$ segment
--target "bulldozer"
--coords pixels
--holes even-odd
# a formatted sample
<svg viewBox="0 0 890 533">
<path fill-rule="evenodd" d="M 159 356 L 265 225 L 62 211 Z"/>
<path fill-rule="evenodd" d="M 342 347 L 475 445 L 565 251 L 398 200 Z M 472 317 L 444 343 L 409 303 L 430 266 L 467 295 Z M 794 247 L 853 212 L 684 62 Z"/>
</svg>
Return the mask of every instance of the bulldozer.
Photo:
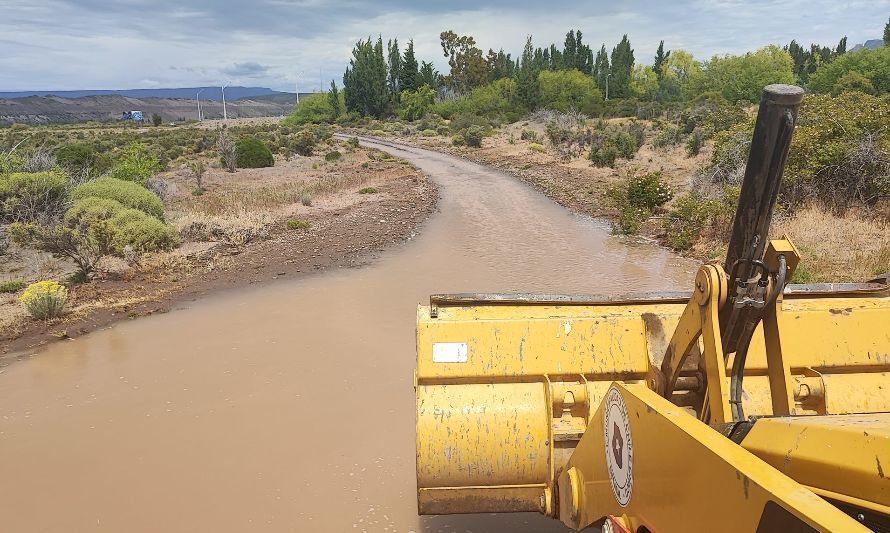
<svg viewBox="0 0 890 533">
<path fill-rule="evenodd" d="M 415 388 L 417 501 L 419 514 L 539 512 L 577 530 L 593 527 L 619 532 L 706 531 L 890 531 L 890 292 L 886 279 L 863 283 L 790 284 L 801 257 L 790 237 L 769 240 L 770 225 L 804 90 L 793 85 L 769 85 L 763 91 L 725 261 L 700 265 L 691 292 L 633 293 L 620 296 L 478 293 L 432 295 L 417 311 Z"/>
</svg>

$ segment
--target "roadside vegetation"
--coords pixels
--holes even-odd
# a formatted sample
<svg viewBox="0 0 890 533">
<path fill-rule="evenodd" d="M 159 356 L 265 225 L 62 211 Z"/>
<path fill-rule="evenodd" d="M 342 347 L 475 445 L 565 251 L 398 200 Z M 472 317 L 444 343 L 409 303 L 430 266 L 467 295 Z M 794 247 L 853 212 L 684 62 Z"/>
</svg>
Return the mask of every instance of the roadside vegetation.
<svg viewBox="0 0 890 533">
<path fill-rule="evenodd" d="M 398 40 L 369 39 L 357 42 L 340 91 L 332 81 L 331 92 L 303 100 L 285 124 L 334 124 L 379 136 L 384 135 L 456 153 L 510 170 L 568 206 L 590 214 L 610 216 L 616 233 L 648 235 L 680 252 L 707 259 L 720 257 L 732 222 L 761 91 L 770 83 L 800 84 L 807 89 L 784 178 L 774 232 L 794 228 L 807 270 L 798 273 L 798 281 L 861 280 L 890 271 L 890 249 L 885 230 L 890 220 L 890 47 L 848 51 L 846 36 L 833 46 L 789 44 L 768 46 L 740 55 L 718 55 L 701 61 L 685 50 L 667 50 L 663 41 L 647 65 L 637 59 L 627 34 L 613 48 L 591 46 L 581 31 L 570 30 L 562 44 L 536 47 L 529 36 L 519 58 L 490 48 L 485 54 L 472 36 L 443 31 L 439 40 L 450 71 L 439 73 L 415 57 L 413 41 L 401 52 Z M 822 224 L 859 228 L 846 241 L 828 248 L 818 229 L 799 226 L 817 220 Z M 860 251 L 851 255 L 843 244 Z"/>
<path fill-rule="evenodd" d="M 289 234 L 298 239 L 315 238 L 308 233 L 328 212 L 374 200 L 364 195 L 400 177 L 416 176 L 416 169 L 375 150 L 361 148 L 356 141 L 333 138 L 333 127 L 323 124 L 290 126 L 272 121 L 246 124 L 234 121 L 227 126 L 203 128 L 198 125 L 140 127 L 106 124 L 0 127 L 0 340 L 7 340 L 36 322 L 54 324 L 61 316 L 79 318 L 95 310 L 129 307 L 169 289 L 173 285 L 218 268 L 249 245 Z"/>
</svg>

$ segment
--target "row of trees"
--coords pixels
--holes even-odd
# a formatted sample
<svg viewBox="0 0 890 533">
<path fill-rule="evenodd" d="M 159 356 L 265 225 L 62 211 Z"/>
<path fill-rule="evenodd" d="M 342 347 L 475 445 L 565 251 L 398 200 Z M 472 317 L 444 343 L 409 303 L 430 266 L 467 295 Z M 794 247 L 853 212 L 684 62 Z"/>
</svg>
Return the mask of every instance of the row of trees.
<svg viewBox="0 0 890 533">
<path fill-rule="evenodd" d="M 333 81 L 326 110 L 336 118 L 344 111 L 364 116 L 383 117 L 394 114 L 401 106 L 402 96 L 409 92 L 411 102 L 428 99 L 429 93 L 418 98 L 417 91 L 427 85 L 438 101 L 463 97 L 477 89 L 502 79 L 512 79 L 516 86 L 516 101 L 529 112 L 540 105 L 540 73 L 547 71 L 576 71 L 590 78 L 606 100 L 631 98 L 652 102 L 684 102 L 705 93 L 716 92 L 730 102 L 745 101 L 756 102 L 763 86 L 770 83 L 799 83 L 823 92 L 835 92 L 852 89 L 875 94 L 883 93 L 888 66 L 884 65 L 886 50 L 855 52 L 856 59 L 847 59 L 847 38 L 842 38 L 834 48 L 813 44 L 808 49 L 793 41 L 784 47 L 770 46 L 741 55 L 718 55 L 706 61 L 698 61 L 687 51 L 666 49 L 663 41 L 659 43 L 651 66 L 637 63 L 632 45 L 626 34 L 609 52 L 604 43 L 595 53 L 580 30 L 569 30 L 562 46 L 535 47 L 529 36 L 520 57 L 491 49 L 485 55 L 471 35 L 459 35 L 450 30 L 440 33 L 440 44 L 450 70 L 441 76 L 429 61 L 417 61 L 412 40 L 402 52 L 397 38 L 385 43 L 381 37 L 359 41 L 353 49 L 351 62 L 344 73 L 342 98 Z M 839 67 L 827 68 L 836 62 Z"/>
</svg>

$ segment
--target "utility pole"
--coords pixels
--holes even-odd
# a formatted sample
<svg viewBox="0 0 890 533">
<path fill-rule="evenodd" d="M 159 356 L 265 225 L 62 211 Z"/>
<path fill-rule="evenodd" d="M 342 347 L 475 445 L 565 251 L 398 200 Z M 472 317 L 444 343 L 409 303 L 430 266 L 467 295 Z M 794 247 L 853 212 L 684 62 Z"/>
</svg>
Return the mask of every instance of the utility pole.
<svg viewBox="0 0 890 533">
<path fill-rule="evenodd" d="M 224 121 L 227 121 L 227 115 L 226 106 L 225 95 L 224 91 L 226 87 L 229 84 L 225 84 L 221 86 L 222 95 L 223 113 L 223 117 Z"/>
</svg>

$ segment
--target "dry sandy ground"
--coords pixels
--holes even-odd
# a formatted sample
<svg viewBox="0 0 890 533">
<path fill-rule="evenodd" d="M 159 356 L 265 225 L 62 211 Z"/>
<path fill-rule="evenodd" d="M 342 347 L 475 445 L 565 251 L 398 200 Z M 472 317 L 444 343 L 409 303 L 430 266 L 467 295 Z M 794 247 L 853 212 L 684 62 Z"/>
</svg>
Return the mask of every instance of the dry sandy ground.
<svg viewBox="0 0 890 533">
<path fill-rule="evenodd" d="M 322 155 L 333 146 L 318 150 L 318 156 L 277 161 L 275 167 L 264 169 L 246 169 L 231 173 L 213 167 L 204 177 L 205 195 L 192 197 L 193 178 L 184 170 L 174 170 L 162 175 L 170 185 L 166 218 L 180 229 L 196 219 L 219 230 L 198 240 L 187 240 L 173 252 L 143 256 L 136 265 L 109 257 L 99 277 L 88 284 L 70 285 L 69 312 L 61 319 L 46 323 L 29 318 L 13 295 L 0 295 L 0 353 L 15 353 L 60 338 L 75 337 L 122 319 L 166 311 L 179 303 L 222 288 L 238 287 L 284 277 L 295 278 L 328 268 L 354 266 L 368 261 L 376 251 L 411 238 L 419 225 L 434 210 L 437 196 L 434 186 L 418 170 L 405 162 L 383 156 L 381 152 L 362 148 L 350 151 L 346 145 L 332 140 L 343 154 L 341 162 L 326 162 Z M 60 278 L 71 271 L 71 265 L 31 251 L 19 249 L 0 269 L 0 280 Z M 309 229 L 290 229 L 286 222 L 298 219 L 309 223 Z M 363 187 L 375 187 L 378 193 L 358 194 Z M 311 195 L 311 206 L 301 204 L 303 194 Z M 246 244 L 238 242 L 245 234 L 251 237 Z"/>
</svg>

